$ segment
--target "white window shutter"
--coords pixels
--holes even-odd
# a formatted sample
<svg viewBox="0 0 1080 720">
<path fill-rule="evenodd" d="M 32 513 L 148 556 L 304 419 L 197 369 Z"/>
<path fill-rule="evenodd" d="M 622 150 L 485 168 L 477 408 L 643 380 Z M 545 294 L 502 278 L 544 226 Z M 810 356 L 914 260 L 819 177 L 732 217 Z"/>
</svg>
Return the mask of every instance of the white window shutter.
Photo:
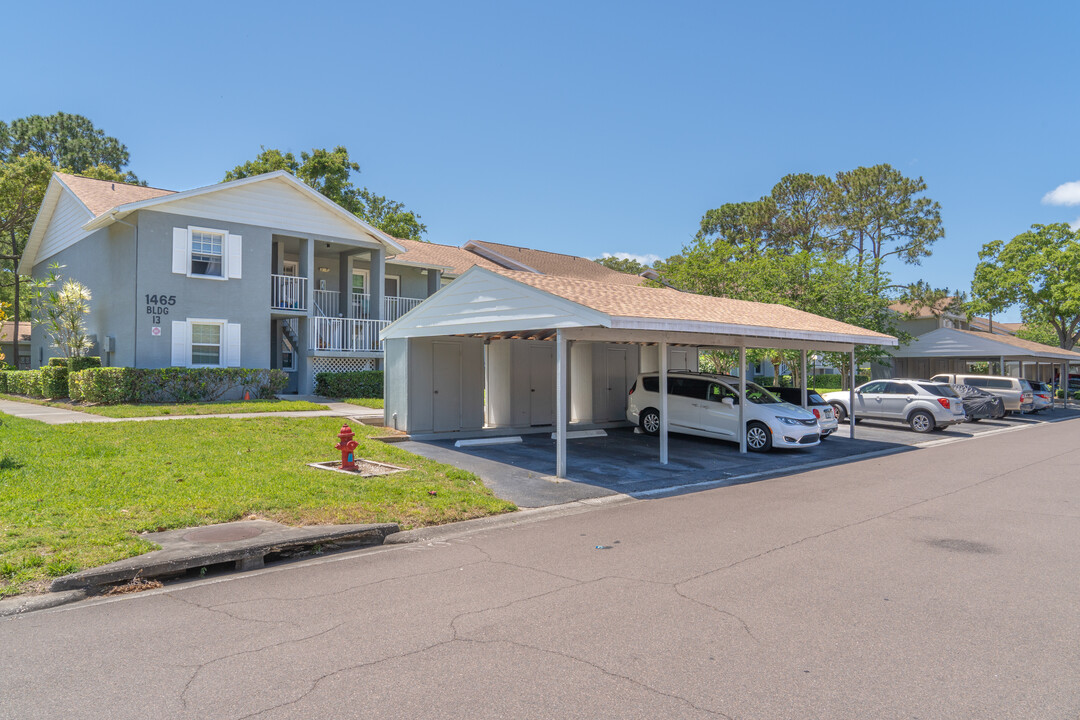
<svg viewBox="0 0 1080 720">
<path fill-rule="evenodd" d="M 189 326 L 187 322 L 183 321 L 172 321 L 172 350 L 171 365 L 178 367 L 187 367 L 189 364 Z"/>
<path fill-rule="evenodd" d="M 241 367 L 241 325 L 237 323 L 228 323 L 226 327 L 227 347 L 227 361 L 226 365 L 229 367 Z"/>
<path fill-rule="evenodd" d="M 188 243 L 188 230 L 185 228 L 173 228 L 173 242 L 172 273 L 188 275 L 189 248 Z"/>
<path fill-rule="evenodd" d="M 238 235 L 228 234 L 227 238 L 228 240 L 228 277 L 237 279 L 241 278 L 242 252 L 242 237 Z"/>
</svg>

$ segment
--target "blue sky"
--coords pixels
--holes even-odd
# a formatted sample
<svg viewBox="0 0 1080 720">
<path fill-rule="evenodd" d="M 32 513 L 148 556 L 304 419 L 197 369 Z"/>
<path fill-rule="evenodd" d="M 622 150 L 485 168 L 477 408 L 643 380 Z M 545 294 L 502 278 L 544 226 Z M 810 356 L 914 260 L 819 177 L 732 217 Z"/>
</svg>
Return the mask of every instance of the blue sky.
<svg viewBox="0 0 1080 720">
<path fill-rule="evenodd" d="M 1080 187 L 1067 187 L 1056 196 L 1075 205 L 1045 205 L 1043 197 L 1062 184 L 1080 181 L 1078 3 L 659 3 L 546 1 L 529 5 L 508 2 L 278 3 L 23 3 L 4 10 L 8 36 L 0 51 L 7 72 L 0 100 L 0 119 L 63 111 L 82 114 L 129 146 L 132 170 L 155 186 L 181 190 L 219 181 L 228 169 L 254 156 L 262 145 L 296 151 L 344 144 L 363 168 L 357 181 L 422 213 L 431 241 L 455 244 L 474 238 L 591 256 L 619 252 L 667 257 L 688 243 L 706 209 L 763 195 L 786 172 L 828 173 L 885 162 L 928 183 L 928 194 L 942 204 L 946 235 L 921 267 L 895 266 L 894 278 L 967 289 L 979 247 L 989 239 L 1008 239 L 1033 224 L 1080 220 Z"/>
</svg>

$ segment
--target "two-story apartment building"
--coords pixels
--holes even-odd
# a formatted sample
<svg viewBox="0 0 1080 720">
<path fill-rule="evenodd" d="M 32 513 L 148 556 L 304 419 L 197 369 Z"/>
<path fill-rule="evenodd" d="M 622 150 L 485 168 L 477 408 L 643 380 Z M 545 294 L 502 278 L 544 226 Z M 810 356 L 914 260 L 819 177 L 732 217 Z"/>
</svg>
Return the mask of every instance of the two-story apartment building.
<svg viewBox="0 0 1080 720">
<path fill-rule="evenodd" d="M 558 274 L 636 284 L 641 281 L 579 257 L 473 241 L 462 248 L 394 238 L 369 225 L 287 173 L 281 171 L 181 192 L 102 181 L 61 173 L 52 178 L 19 267 L 21 273 L 43 278 L 56 263 L 61 276 L 78 280 L 92 290 L 91 312 L 85 322 L 104 365 L 146 368 L 179 367 L 281 368 L 291 373 L 290 391 L 311 393 L 316 372 L 380 369 L 383 352 L 379 331 L 441 288 L 442 284 L 476 265 L 547 274 Z M 30 365 L 37 368 L 57 353 L 38 326 L 31 337 Z"/>
</svg>

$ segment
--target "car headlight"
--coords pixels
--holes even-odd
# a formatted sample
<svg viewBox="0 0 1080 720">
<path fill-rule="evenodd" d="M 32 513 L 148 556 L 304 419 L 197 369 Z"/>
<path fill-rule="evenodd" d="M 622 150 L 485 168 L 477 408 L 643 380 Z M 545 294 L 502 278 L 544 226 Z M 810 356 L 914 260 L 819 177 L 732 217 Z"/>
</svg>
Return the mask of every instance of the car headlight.
<svg viewBox="0 0 1080 720">
<path fill-rule="evenodd" d="M 802 425 L 801 421 L 797 419 L 781 416 L 777 416 L 777 419 L 782 423 L 788 425 Z"/>
</svg>

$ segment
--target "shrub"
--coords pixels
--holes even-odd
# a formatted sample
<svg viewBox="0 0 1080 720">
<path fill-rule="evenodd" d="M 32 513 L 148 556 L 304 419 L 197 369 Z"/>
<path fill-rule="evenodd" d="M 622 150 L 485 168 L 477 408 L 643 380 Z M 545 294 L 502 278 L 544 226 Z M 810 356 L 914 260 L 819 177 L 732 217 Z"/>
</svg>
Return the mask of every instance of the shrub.
<svg viewBox="0 0 1080 720">
<path fill-rule="evenodd" d="M 341 398 L 384 398 L 384 371 L 358 371 L 356 372 L 324 372 L 316 374 L 315 393 L 319 396 Z"/>
<path fill-rule="evenodd" d="M 67 365 L 59 366 L 53 365 L 50 361 L 50 365 L 41 369 L 41 377 L 42 395 L 46 398 L 64 398 L 69 396 L 69 385 L 68 381 L 69 371 Z"/>
<path fill-rule="evenodd" d="M 8 393 L 8 376 L 9 372 L 7 368 L 0 368 L 0 393 Z"/>
<path fill-rule="evenodd" d="M 68 362 L 69 362 L 66 358 L 58 357 L 49 358 L 48 367 L 68 367 Z"/>
<path fill-rule="evenodd" d="M 30 370 L 28 371 L 5 371 L 7 382 L 6 392 L 39 398 L 43 397 L 42 390 L 42 376 L 40 370 Z"/>
<path fill-rule="evenodd" d="M 777 378 L 772 375 L 753 376 L 753 382 L 764 387 L 772 387 L 777 382 Z M 792 387 L 792 379 L 791 375 L 780 375 L 777 386 L 782 387 Z"/>
<path fill-rule="evenodd" d="M 101 361 L 100 357 L 94 356 L 88 356 L 86 357 L 77 357 L 70 360 L 68 365 L 70 372 L 77 372 L 89 368 L 101 367 Z"/>
<path fill-rule="evenodd" d="M 822 374 L 820 375 L 811 375 L 808 379 L 808 387 L 818 389 L 841 389 L 843 386 L 843 376 L 838 374 Z M 868 382 L 870 378 L 868 376 L 856 375 L 856 386 Z"/>
<path fill-rule="evenodd" d="M 281 370 L 228 368 L 201 368 L 197 369 L 177 368 L 149 369 L 95 367 L 71 373 L 69 377 L 69 394 L 72 400 L 99 404 L 168 402 L 177 403 L 214 401 L 234 392 L 240 395 L 247 391 L 259 399 L 269 399 L 287 386 L 287 375 Z"/>
</svg>

